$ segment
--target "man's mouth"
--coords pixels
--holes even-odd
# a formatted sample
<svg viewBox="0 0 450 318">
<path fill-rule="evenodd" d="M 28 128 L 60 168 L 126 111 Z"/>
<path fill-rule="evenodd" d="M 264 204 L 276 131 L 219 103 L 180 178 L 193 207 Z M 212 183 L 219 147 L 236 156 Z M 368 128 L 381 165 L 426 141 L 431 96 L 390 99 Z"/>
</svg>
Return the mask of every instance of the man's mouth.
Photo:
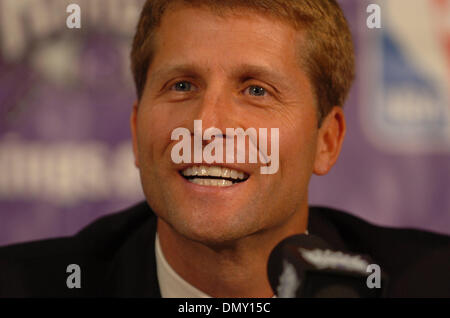
<svg viewBox="0 0 450 318">
<path fill-rule="evenodd" d="M 182 176 L 190 182 L 198 185 L 207 186 L 226 187 L 231 186 L 235 184 L 247 181 L 249 175 L 243 172 L 228 168 L 217 166 L 192 166 L 180 171 Z"/>
</svg>

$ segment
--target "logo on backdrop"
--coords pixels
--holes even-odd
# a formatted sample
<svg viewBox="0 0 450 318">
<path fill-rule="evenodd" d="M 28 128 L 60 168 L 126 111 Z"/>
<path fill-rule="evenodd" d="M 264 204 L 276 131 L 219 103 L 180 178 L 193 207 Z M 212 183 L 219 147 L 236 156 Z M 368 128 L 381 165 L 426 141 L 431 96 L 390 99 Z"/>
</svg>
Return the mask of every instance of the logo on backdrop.
<svg viewBox="0 0 450 318">
<path fill-rule="evenodd" d="M 49 0 L 45 1 L 25 0 L 0 0 L 0 176 L 0 201 L 8 200 L 17 202 L 40 200 L 49 201 L 57 205 L 74 205 L 80 202 L 107 200 L 112 197 L 127 200 L 141 196 L 138 174 L 134 166 L 129 139 L 128 119 L 132 100 L 135 96 L 129 66 L 129 51 L 135 26 L 144 0 Z M 121 171 L 120 175 L 113 177 L 113 170 Z M 77 13 L 82 18 L 78 28 Z"/>
<path fill-rule="evenodd" d="M 393 153 L 450 153 L 450 1 L 416 0 L 407 5 L 402 1 L 378 1 L 383 12 L 383 28 L 368 31 L 364 35 L 360 64 L 361 78 L 365 80 L 362 90 L 367 99 L 360 102 L 363 109 L 362 116 L 362 125 L 372 142 L 382 150 Z"/>
</svg>

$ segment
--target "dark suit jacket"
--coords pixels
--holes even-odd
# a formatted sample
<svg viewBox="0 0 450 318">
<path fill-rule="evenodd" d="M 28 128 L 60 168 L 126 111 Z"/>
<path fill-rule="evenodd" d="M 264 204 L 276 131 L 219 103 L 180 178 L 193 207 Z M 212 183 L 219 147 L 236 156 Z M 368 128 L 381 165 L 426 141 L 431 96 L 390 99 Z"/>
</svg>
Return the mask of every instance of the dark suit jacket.
<svg viewBox="0 0 450 318">
<path fill-rule="evenodd" d="M 92 297 L 96 296 L 117 297 L 160 297 L 156 271 L 155 250 L 156 216 L 146 203 L 142 203 L 125 211 L 101 218 L 85 228 L 73 237 L 53 239 L 10 246 L 0 248 L 0 297 Z M 417 230 L 395 229 L 375 226 L 348 214 L 328 208 L 318 207 L 310 207 L 308 232 L 322 238 L 334 248 L 346 251 L 370 255 L 374 261 L 390 276 L 388 297 L 450 297 L 450 237 Z M 81 289 L 69 289 L 66 284 L 66 280 L 69 275 L 66 271 L 68 264 L 78 264 L 81 269 Z"/>
</svg>

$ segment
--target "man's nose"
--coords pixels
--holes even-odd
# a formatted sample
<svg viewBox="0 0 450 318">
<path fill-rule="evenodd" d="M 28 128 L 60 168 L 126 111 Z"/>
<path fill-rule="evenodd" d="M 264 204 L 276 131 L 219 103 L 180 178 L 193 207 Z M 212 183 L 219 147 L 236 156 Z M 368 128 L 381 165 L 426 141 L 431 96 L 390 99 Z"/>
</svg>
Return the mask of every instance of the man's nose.
<svg viewBox="0 0 450 318">
<path fill-rule="evenodd" d="M 232 93 L 226 89 L 223 85 L 218 84 L 207 89 L 197 104 L 193 115 L 192 122 L 195 120 L 201 120 L 203 129 L 204 130 L 212 127 L 220 129 L 224 134 L 227 128 L 231 128 L 232 115 L 233 103 Z"/>
</svg>

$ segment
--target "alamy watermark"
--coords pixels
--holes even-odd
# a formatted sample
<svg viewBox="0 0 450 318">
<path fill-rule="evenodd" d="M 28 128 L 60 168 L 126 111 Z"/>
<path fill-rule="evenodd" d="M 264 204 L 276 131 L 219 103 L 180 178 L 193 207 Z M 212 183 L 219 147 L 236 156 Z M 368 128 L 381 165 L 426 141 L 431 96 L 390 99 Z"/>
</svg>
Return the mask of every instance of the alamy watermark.
<svg viewBox="0 0 450 318">
<path fill-rule="evenodd" d="M 70 13 L 66 20 L 66 24 L 67 28 L 72 29 L 80 29 L 81 27 L 81 9 L 79 5 L 77 4 L 71 4 L 67 6 L 66 11 L 68 13 Z"/>
<path fill-rule="evenodd" d="M 72 289 L 77 289 L 81 288 L 81 269 L 79 265 L 77 264 L 69 264 L 66 269 L 66 273 L 70 273 L 69 274 L 66 280 L 66 284 L 67 288 Z"/>
<path fill-rule="evenodd" d="M 279 168 L 279 128 L 270 128 L 270 156 L 268 153 L 268 128 L 259 128 L 258 132 L 255 128 L 249 128 L 245 130 L 242 128 L 227 128 L 225 134 L 219 129 L 214 127 L 206 129 L 203 134 L 202 124 L 202 120 L 194 120 L 194 133 L 192 138 L 190 130 L 186 128 L 177 128 L 172 132 L 171 139 L 179 142 L 172 148 L 171 157 L 173 162 L 177 164 L 186 163 L 196 163 L 200 164 L 205 162 L 209 164 L 216 163 L 246 163 L 247 152 L 246 149 L 246 137 L 248 137 L 248 163 L 257 164 L 259 157 L 259 162 L 264 165 L 260 167 L 261 174 L 275 174 Z M 203 141 L 211 141 L 204 148 Z M 224 158 L 224 140 L 225 142 L 225 161 Z M 235 138 L 238 140 L 235 148 Z M 194 152 L 192 157 L 192 148 Z"/>
<path fill-rule="evenodd" d="M 366 12 L 370 14 L 369 15 L 366 21 L 366 24 L 369 29 L 379 29 L 382 27 L 381 24 L 381 7 L 377 4 L 371 4 L 367 7 Z"/>
</svg>

